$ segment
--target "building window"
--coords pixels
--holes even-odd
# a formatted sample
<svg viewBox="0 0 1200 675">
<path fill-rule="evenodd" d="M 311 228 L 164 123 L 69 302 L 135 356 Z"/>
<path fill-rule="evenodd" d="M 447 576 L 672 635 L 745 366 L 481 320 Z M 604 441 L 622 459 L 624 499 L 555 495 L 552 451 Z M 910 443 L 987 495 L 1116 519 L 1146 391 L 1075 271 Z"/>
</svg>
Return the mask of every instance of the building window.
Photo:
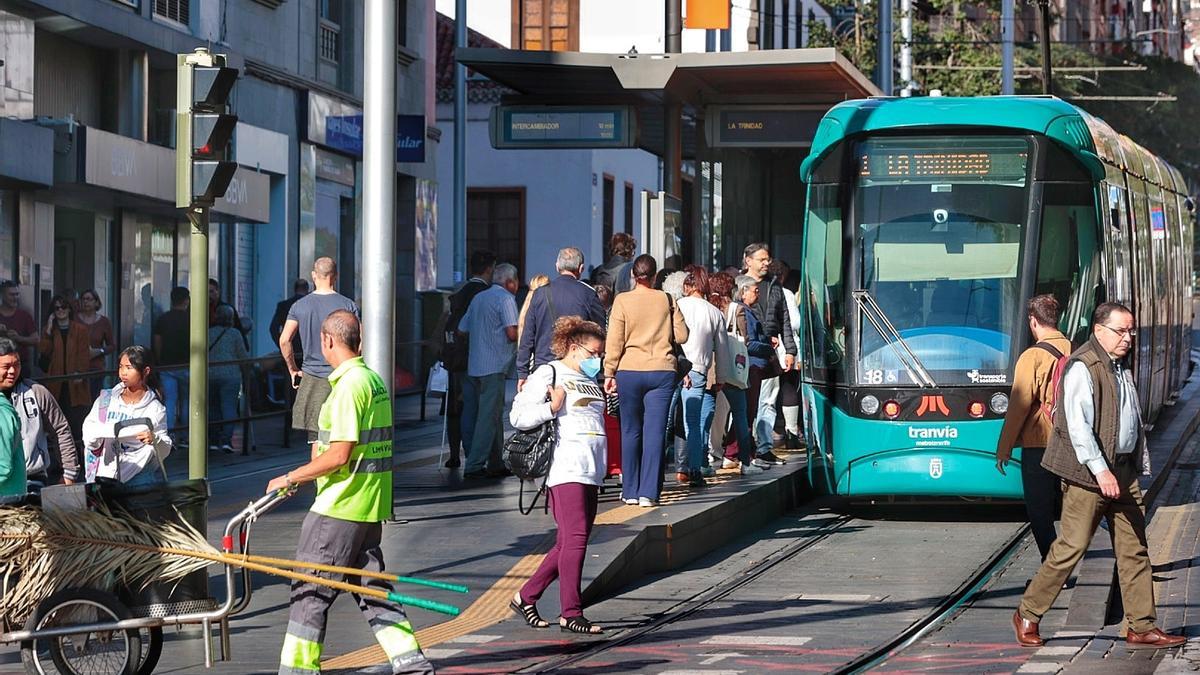
<svg viewBox="0 0 1200 675">
<path fill-rule="evenodd" d="M 514 48 L 528 50 L 565 51 L 579 51 L 579 0 L 512 0 L 512 44 Z"/>
<path fill-rule="evenodd" d="M 396 5 L 396 16 L 397 18 L 396 35 L 397 46 L 408 46 L 407 35 L 407 20 L 408 4 L 407 0 L 397 0 Z"/>
<path fill-rule="evenodd" d="M 632 183 L 626 182 L 624 185 L 624 232 L 632 234 L 634 230 L 634 187 Z"/>
<path fill-rule="evenodd" d="M 609 242 L 614 231 L 615 191 L 615 181 L 613 176 L 604 173 L 602 188 L 602 241 L 606 244 Z"/>
<path fill-rule="evenodd" d="M 158 17 L 164 18 L 185 25 L 189 25 L 190 11 L 190 0 L 154 0 L 154 14 Z"/>
<path fill-rule="evenodd" d="M 323 19 L 320 23 L 319 32 L 319 54 L 320 58 L 335 64 L 339 62 L 339 26 Z"/>
<path fill-rule="evenodd" d="M 517 266 L 519 274 L 524 275 L 525 227 L 525 188 L 470 188 L 467 195 L 467 252 L 484 249 L 494 252 L 499 262 L 507 262 Z"/>
</svg>

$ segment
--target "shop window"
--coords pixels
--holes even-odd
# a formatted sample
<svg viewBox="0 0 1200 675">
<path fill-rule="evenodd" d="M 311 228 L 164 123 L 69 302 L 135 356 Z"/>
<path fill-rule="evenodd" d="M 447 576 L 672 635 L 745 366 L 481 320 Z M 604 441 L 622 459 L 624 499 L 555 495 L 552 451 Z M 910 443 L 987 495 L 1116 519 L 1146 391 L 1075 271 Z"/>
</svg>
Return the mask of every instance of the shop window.
<svg viewBox="0 0 1200 675">
<path fill-rule="evenodd" d="M 190 0 L 154 0 L 154 12 L 155 16 L 173 21 L 186 26 L 190 24 Z"/>
<path fill-rule="evenodd" d="M 615 207 L 615 180 L 613 176 L 604 173 L 603 180 L 602 193 L 602 241 L 606 245 L 610 240 L 614 231 Z"/>
<path fill-rule="evenodd" d="M 479 249 L 486 249 L 495 253 L 499 262 L 508 262 L 517 266 L 519 274 L 524 274 L 525 228 L 525 193 L 523 188 L 481 188 L 467 190 L 467 254 Z"/>
<path fill-rule="evenodd" d="M 512 44 L 515 49 L 556 51 L 579 51 L 579 0 L 513 0 L 512 9 Z"/>
</svg>

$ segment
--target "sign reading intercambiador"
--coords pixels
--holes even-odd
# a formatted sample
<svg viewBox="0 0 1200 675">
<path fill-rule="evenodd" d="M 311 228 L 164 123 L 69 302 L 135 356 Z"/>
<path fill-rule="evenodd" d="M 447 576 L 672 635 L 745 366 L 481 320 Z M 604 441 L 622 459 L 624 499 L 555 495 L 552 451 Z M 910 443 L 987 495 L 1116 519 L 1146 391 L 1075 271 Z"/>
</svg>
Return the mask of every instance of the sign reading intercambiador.
<svg viewBox="0 0 1200 675">
<path fill-rule="evenodd" d="M 636 116 L 631 106 L 497 106 L 492 109 L 490 119 L 490 138 L 495 149 L 585 148 L 636 148 L 637 128 Z"/>
</svg>

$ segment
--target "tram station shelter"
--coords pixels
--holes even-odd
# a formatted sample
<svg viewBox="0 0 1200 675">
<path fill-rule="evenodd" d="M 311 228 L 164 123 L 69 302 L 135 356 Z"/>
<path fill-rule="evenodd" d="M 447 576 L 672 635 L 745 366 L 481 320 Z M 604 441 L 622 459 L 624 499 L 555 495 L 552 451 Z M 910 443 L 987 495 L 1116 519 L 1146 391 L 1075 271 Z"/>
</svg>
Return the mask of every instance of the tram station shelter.
<svg viewBox="0 0 1200 675">
<path fill-rule="evenodd" d="M 829 108 L 844 100 L 882 95 L 880 90 L 848 60 L 830 48 L 667 54 L 609 54 L 465 48 L 456 51 L 457 60 L 467 66 L 471 77 L 482 76 L 511 90 L 491 112 L 492 143 L 496 148 L 605 147 L 641 148 L 662 158 L 677 157 L 663 162 L 663 190 L 680 198 L 679 252 L 685 260 L 716 267 L 741 263 L 741 247 L 758 239 L 772 244 L 775 256 L 798 266 L 805 195 L 798 170 L 808 152 L 819 121 Z"/>
</svg>

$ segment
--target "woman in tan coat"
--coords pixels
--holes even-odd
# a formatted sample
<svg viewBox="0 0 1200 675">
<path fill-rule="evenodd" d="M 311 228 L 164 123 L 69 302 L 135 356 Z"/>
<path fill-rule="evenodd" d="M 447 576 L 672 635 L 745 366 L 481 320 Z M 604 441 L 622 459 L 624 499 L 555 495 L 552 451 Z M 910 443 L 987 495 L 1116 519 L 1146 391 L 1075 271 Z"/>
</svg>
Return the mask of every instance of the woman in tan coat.
<svg viewBox="0 0 1200 675">
<path fill-rule="evenodd" d="M 667 294 L 652 288 L 658 266 L 652 256 L 640 255 L 632 264 L 633 290 L 617 295 L 610 314 L 604 361 L 605 389 L 610 394 L 617 393 L 620 410 L 622 453 L 622 497 L 626 504 L 649 507 L 657 505 L 662 483 L 662 463 L 668 411 L 677 381 L 674 347 L 688 340 L 688 328 L 675 302 Z"/>
<path fill-rule="evenodd" d="M 51 302 L 52 313 L 44 325 L 38 349 L 47 376 L 57 376 L 86 373 L 90 368 L 90 335 L 88 327 L 76 320 L 72 306 L 63 296 L 55 296 Z M 90 392 L 85 379 L 81 376 L 77 379 L 58 379 L 47 382 L 45 386 L 58 402 L 70 425 L 77 442 L 80 438 L 82 422 L 92 403 Z"/>
</svg>

